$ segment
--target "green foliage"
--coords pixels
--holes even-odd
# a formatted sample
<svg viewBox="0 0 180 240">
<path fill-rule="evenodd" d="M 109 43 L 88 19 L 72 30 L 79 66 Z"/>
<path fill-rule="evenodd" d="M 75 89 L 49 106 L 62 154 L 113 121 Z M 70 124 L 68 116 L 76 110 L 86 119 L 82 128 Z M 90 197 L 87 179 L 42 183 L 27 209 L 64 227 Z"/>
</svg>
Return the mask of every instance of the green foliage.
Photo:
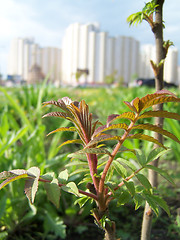
<svg viewBox="0 0 180 240">
<path fill-rule="evenodd" d="M 97 119 L 93 121 L 92 115 L 89 111 L 88 105 L 83 101 L 79 102 L 66 98 L 56 101 L 45 101 L 44 105 L 55 106 L 59 108 L 61 112 L 52 112 L 44 115 L 47 117 L 47 126 L 44 126 L 45 120 L 41 120 L 41 116 L 38 111 L 43 114 L 43 110 L 39 108 L 39 104 L 33 103 L 38 112 L 34 111 L 31 117 L 28 113 L 32 129 L 22 116 L 16 115 L 18 107 L 23 109 L 17 101 L 17 105 L 13 105 L 8 97 L 6 92 L 5 96 L 10 103 L 1 115 L 1 134 L 0 149 L 1 155 L 5 161 L 1 161 L 2 169 L 7 170 L 0 174 L 2 191 L 1 203 L 7 206 L 2 209 L 2 215 L 4 215 L 8 205 L 10 215 L 13 211 L 12 195 L 22 197 L 20 190 L 21 189 L 23 193 L 23 185 L 18 189 L 20 182 L 6 186 L 10 190 L 10 197 L 5 194 L 6 190 L 2 187 L 19 178 L 25 178 L 25 193 L 32 204 L 36 195 L 36 202 L 41 194 L 42 189 L 39 185 L 39 181 L 44 184 L 47 193 L 47 197 L 57 208 L 62 209 L 62 196 L 68 192 L 79 198 L 75 201 L 83 208 L 87 206 L 90 199 L 102 207 L 102 211 L 98 208 L 94 216 L 97 222 L 103 227 L 106 222 L 110 223 L 105 209 L 109 207 L 109 203 L 115 199 L 119 207 L 133 200 L 137 209 L 143 205 L 145 200 L 147 200 L 157 215 L 161 206 L 168 214 L 170 213 L 166 204 L 154 191 L 145 175 L 146 169 L 151 169 L 156 171 L 173 184 L 173 179 L 162 169 L 156 168 L 149 164 L 155 159 L 167 153 L 166 146 L 158 143 L 151 135 L 152 131 L 158 132 L 167 137 L 166 143 L 175 142 L 179 145 L 179 136 L 172 135 L 172 130 L 166 130 L 144 121 L 156 117 L 160 116 L 165 118 L 179 120 L 180 116 L 176 113 L 169 111 L 159 111 L 147 110 L 151 107 L 162 102 L 172 102 L 179 103 L 179 98 L 166 90 L 147 95 L 141 98 L 136 98 L 130 102 L 124 104 L 131 110 L 127 113 L 124 107 L 120 112 L 117 107 L 117 113 L 109 115 L 106 124 L 102 125 Z M 55 233 L 57 237 L 65 238 L 65 227 L 61 219 L 55 213 L 44 219 L 45 234 Z M 33 205 L 36 208 L 30 207 L 24 219 L 31 221 L 33 217 L 37 217 L 37 208 Z M 151 142 L 159 144 L 162 148 L 157 148 L 151 151 L 151 147 L 144 151 L 143 146 L 148 146 L 142 144 L 145 139 L 149 145 Z M 77 151 L 77 146 L 71 148 L 67 148 L 70 143 L 80 144 L 81 149 Z M 61 154 L 57 156 L 59 144 L 61 147 L 60 151 L 70 152 L 70 154 Z M 31 105 L 27 101 L 23 111 L 26 112 Z M 51 116 L 55 117 L 55 125 L 49 124 L 52 120 L 49 120 Z M 45 139 L 45 128 L 50 132 Z M 9 217 L 9 230 L 13 225 Z M 51 141 L 53 145 L 47 144 L 47 138 Z M 115 121 L 126 121 L 123 123 L 112 123 Z M 119 106 L 119 100 L 114 102 Z M 41 99 L 45 96 L 41 93 Z M 29 94 L 27 88 L 25 91 Z M 40 207 L 42 212 L 43 206 Z M 97 105 L 97 109 L 101 106 Z M 9 114 L 14 110 L 13 114 Z M 64 121 L 68 120 L 68 124 Z M 128 159 L 128 155 L 132 157 Z M 13 157 L 16 161 L 12 161 Z M 17 219 L 16 215 L 13 219 Z M 7 231 L 3 233 L 6 235 Z"/>
<path fill-rule="evenodd" d="M 134 24 L 138 25 L 140 23 L 144 20 L 145 20 L 150 23 L 151 27 L 153 24 L 153 13 L 154 15 L 156 8 L 159 6 L 156 4 L 156 0 L 153 0 L 145 4 L 144 9 L 143 7 L 142 11 L 132 14 L 127 18 L 127 23 L 128 21 L 129 25 L 134 25 Z"/>
</svg>

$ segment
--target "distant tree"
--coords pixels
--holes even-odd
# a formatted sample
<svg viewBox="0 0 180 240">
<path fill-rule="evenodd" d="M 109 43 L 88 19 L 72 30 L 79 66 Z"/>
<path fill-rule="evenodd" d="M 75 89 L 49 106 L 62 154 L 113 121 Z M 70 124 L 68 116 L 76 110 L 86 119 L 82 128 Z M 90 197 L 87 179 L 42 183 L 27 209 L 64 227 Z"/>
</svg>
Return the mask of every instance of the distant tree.
<svg viewBox="0 0 180 240">
<path fill-rule="evenodd" d="M 156 54 L 156 62 L 150 61 L 152 67 L 154 72 L 155 78 L 155 87 L 157 91 L 163 89 L 164 86 L 163 81 L 163 76 L 164 62 L 167 55 L 168 49 L 173 43 L 170 41 L 164 41 L 163 36 L 164 23 L 163 18 L 163 7 L 165 0 L 153 0 L 146 3 L 142 11 L 130 15 L 127 19 L 130 25 L 139 24 L 144 20 L 148 22 L 150 26 L 155 38 Z M 143 221 L 142 230 L 142 237 L 141 239 L 145 240 L 150 239 L 151 227 L 152 218 L 153 216 L 152 211 L 148 205 L 146 204 Z M 149 171 L 149 179 L 153 187 L 157 187 L 158 184 L 157 179 L 157 175 L 155 172 Z M 155 121 L 155 125 L 163 127 L 163 118 L 158 117 Z M 163 139 L 162 135 L 158 133 L 155 133 L 155 138 L 162 143 Z M 155 110 L 159 111 L 163 110 L 163 104 L 158 104 L 155 109 Z M 154 166 L 158 166 L 158 158 L 153 163 Z"/>
</svg>

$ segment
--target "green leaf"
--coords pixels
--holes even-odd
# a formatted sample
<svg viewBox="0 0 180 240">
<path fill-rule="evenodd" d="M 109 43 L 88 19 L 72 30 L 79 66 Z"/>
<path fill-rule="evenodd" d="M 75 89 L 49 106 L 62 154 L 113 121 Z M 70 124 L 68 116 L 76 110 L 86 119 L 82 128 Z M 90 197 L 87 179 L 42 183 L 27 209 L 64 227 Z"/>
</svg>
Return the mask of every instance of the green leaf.
<svg viewBox="0 0 180 240">
<path fill-rule="evenodd" d="M 145 168 L 147 168 L 157 172 L 172 184 L 175 185 L 174 181 L 173 180 L 169 174 L 165 171 L 152 165 L 146 165 Z"/>
<path fill-rule="evenodd" d="M 7 132 L 9 129 L 8 116 L 7 112 L 4 111 L 2 114 L 0 125 L 0 135 L 4 138 L 6 136 Z"/>
<path fill-rule="evenodd" d="M 68 171 L 66 168 L 65 170 L 59 173 L 58 178 L 59 183 L 62 183 L 63 184 L 67 182 L 69 174 L 68 176 Z"/>
<path fill-rule="evenodd" d="M 5 212 L 6 210 L 6 205 L 7 197 L 5 193 L 1 198 L 0 201 L 0 220 L 1 218 Z"/>
<path fill-rule="evenodd" d="M 118 162 L 120 161 L 113 160 L 113 165 L 115 168 L 118 174 L 120 174 L 121 177 L 126 178 L 127 176 L 127 170 Z"/>
<path fill-rule="evenodd" d="M 148 192 L 151 188 L 152 190 L 152 187 L 148 179 L 142 174 L 139 174 L 139 173 L 135 175 L 139 181 L 144 187 Z"/>
<path fill-rule="evenodd" d="M 131 196 L 134 196 L 135 194 L 135 190 L 134 183 L 132 181 L 128 182 L 125 180 L 123 181 L 129 192 L 130 192 Z"/>
<path fill-rule="evenodd" d="M 131 163 L 130 160 L 128 160 L 121 158 L 115 159 L 118 161 L 121 163 L 122 163 L 129 167 L 133 172 L 136 171 L 137 168 L 134 166 L 135 165 Z"/>
<path fill-rule="evenodd" d="M 28 127 L 27 126 L 22 128 L 14 135 L 12 135 L 12 136 L 8 142 L 8 143 L 3 146 L 0 150 L 0 156 L 2 156 L 6 150 L 10 148 L 10 146 L 11 146 L 18 140 L 24 136 L 28 130 Z"/>
<path fill-rule="evenodd" d="M 42 179 L 43 179 L 51 181 L 54 179 L 55 175 L 55 173 L 53 172 L 49 172 L 40 176 Z"/>
<path fill-rule="evenodd" d="M 65 186 L 60 187 L 65 191 L 73 194 L 77 196 L 79 196 L 79 191 L 75 183 L 74 182 L 70 182 Z"/>
<path fill-rule="evenodd" d="M 155 203 L 156 201 L 156 204 L 166 211 L 166 212 L 170 217 L 170 211 L 168 206 L 166 202 L 160 197 L 156 195 L 151 195 L 151 199 L 152 198 Z"/>
<path fill-rule="evenodd" d="M 4 94 L 8 100 L 10 104 L 21 118 L 23 122 L 27 125 L 31 132 L 33 132 L 34 128 L 33 130 L 33 126 L 32 126 L 30 121 L 29 120 L 25 111 L 23 111 L 22 107 L 18 104 L 16 100 L 8 94 L 5 88 L 0 87 L 0 91 L 4 93 Z"/>
<path fill-rule="evenodd" d="M 145 199 L 148 203 L 149 205 L 158 217 L 159 214 L 159 209 L 156 203 L 152 197 L 152 195 L 145 192 L 144 191 L 143 195 Z"/>
<path fill-rule="evenodd" d="M 121 196 L 117 196 L 117 205 L 118 207 L 125 204 L 126 203 L 130 201 L 131 197 L 131 196 L 128 191 L 123 190 L 123 192 L 119 195 Z"/>
<path fill-rule="evenodd" d="M 39 179 L 40 173 L 40 169 L 37 167 L 31 167 L 31 168 L 27 170 L 28 177 L 29 176 L 34 177 Z"/>
<path fill-rule="evenodd" d="M 79 205 L 81 209 L 90 198 L 86 196 L 83 197 L 79 198 L 74 202 L 75 206 L 76 204 L 80 204 Z"/>
<path fill-rule="evenodd" d="M 144 152 L 139 149 L 135 149 L 136 153 L 136 157 L 138 162 L 139 162 L 142 167 L 146 164 L 146 157 L 144 153 Z"/>
<path fill-rule="evenodd" d="M 58 184 L 58 180 L 56 179 L 54 179 L 50 182 L 52 183 L 44 183 L 44 186 L 46 190 L 48 198 L 57 208 L 59 208 L 60 196 L 61 195 L 60 192 L 60 188 Z"/>
<path fill-rule="evenodd" d="M 85 155 L 81 153 L 75 152 L 76 153 L 72 153 L 68 155 L 69 158 L 78 159 L 78 160 L 87 161 L 87 159 Z"/>
<path fill-rule="evenodd" d="M 71 161 L 70 163 L 66 164 L 66 167 L 77 166 L 82 166 L 80 165 L 88 166 L 87 160 L 86 162 L 82 161 L 78 161 L 74 160 L 76 161 Z M 68 156 L 69 156 L 69 155 L 68 154 Z"/>
<path fill-rule="evenodd" d="M 135 206 L 135 210 L 136 210 L 140 207 L 141 207 L 144 200 L 142 196 L 139 194 L 135 194 L 133 200 L 134 198 Z"/>
<path fill-rule="evenodd" d="M 167 149 L 167 150 L 163 148 L 158 148 L 160 147 L 153 149 L 149 154 L 147 157 L 146 164 L 147 164 L 152 161 L 160 157 L 169 151 L 171 149 Z"/>
<path fill-rule="evenodd" d="M 56 237 L 56 238 L 65 239 L 66 237 L 66 226 L 63 222 L 59 217 L 53 218 L 55 217 L 51 217 L 51 216 L 47 211 L 44 220 L 44 226 L 45 234 L 47 234 L 49 232 L 53 232 Z"/>
</svg>

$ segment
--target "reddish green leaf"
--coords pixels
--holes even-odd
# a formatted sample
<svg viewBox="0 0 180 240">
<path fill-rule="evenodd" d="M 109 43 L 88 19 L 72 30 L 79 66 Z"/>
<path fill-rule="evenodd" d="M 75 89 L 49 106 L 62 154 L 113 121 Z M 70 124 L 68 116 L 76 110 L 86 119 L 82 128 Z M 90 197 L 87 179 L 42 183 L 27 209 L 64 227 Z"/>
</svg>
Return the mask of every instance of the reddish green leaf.
<svg viewBox="0 0 180 240">
<path fill-rule="evenodd" d="M 52 117 L 58 117 L 62 118 L 67 119 L 72 116 L 71 115 L 71 114 L 63 112 L 51 112 L 46 114 L 41 118 L 50 117 L 54 116 Z"/>
<path fill-rule="evenodd" d="M 66 106 L 66 105 L 63 100 L 59 99 L 58 101 L 53 101 L 55 100 L 44 102 L 43 103 L 43 107 L 49 105 L 54 105 L 62 109 L 63 110 L 67 111 L 68 109 Z"/>
<path fill-rule="evenodd" d="M 152 103 L 149 105 L 149 103 L 153 101 L 155 98 L 156 100 L 164 95 L 164 96 L 169 95 L 174 96 L 172 97 L 177 98 L 174 94 L 167 90 L 161 90 L 159 91 L 158 91 L 153 94 L 148 94 L 140 99 L 140 104 L 139 102 L 140 110 L 141 112 L 142 110 L 147 108 L 148 107 L 153 106 L 151 105 Z M 160 102 L 159 103 L 155 103 L 155 104 L 159 104 Z"/>
<path fill-rule="evenodd" d="M 10 177 L 16 176 L 17 175 L 8 171 L 4 171 L 0 173 L 0 180 L 6 179 Z"/>
<path fill-rule="evenodd" d="M 11 170 L 8 172 L 16 175 L 22 175 L 27 173 L 27 171 L 23 169 L 13 169 L 15 170 Z"/>
<path fill-rule="evenodd" d="M 88 154 L 86 153 L 91 154 L 106 154 L 110 155 L 110 153 L 107 149 L 103 148 L 87 148 L 83 149 L 67 156 L 71 157 L 76 155 L 75 154 L 79 155 L 80 154 Z"/>
<path fill-rule="evenodd" d="M 94 133 L 92 137 L 93 139 L 93 137 L 98 135 L 102 132 L 115 129 L 122 129 L 127 130 L 128 129 L 128 125 L 124 123 L 120 123 L 118 124 L 113 124 L 107 127 L 106 125 L 99 127 Z"/>
<path fill-rule="evenodd" d="M 73 139 L 75 140 L 69 140 L 63 143 L 59 146 L 59 148 L 65 145 L 70 144 L 83 144 L 82 140 L 78 139 Z"/>
<path fill-rule="evenodd" d="M 138 119 L 146 118 L 157 117 L 168 118 L 178 120 L 180 120 L 180 116 L 179 114 L 166 111 L 147 111 L 140 115 Z"/>
<path fill-rule="evenodd" d="M 38 182 L 40 175 L 40 169 L 37 167 L 31 167 L 31 168 L 27 170 L 28 177 L 29 176 L 34 178 L 27 179 L 25 184 L 25 188 L 24 190 L 26 195 L 30 202 L 31 203 L 33 203 L 38 189 Z"/>
<path fill-rule="evenodd" d="M 124 104 L 125 102 L 126 106 L 128 106 L 128 108 L 134 112 L 136 112 L 136 110 L 134 106 L 129 102 L 128 101 L 124 101 Z"/>
<path fill-rule="evenodd" d="M 121 118 L 125 118 L 133 121 L 135 117 L 135 116 L 134 112 L 126 112 L 119 115 L 120 114 L 113 114 L 109 116 L 108 117 L 107 122 L 107 126 L 109 126 L 109 124 L 113 121 Z"/>
<path fill-rule="evenodd" d="M 130 135 L 126 138 L 131 139 L 139 139 L 144 140 L 155 143 L 156 144 L 160 146 L 161 147 L 165 148 L 166 150 L 166 147 L 157 140 L 154 138 L 150 136 L 144 134 L 138 133 L 139 134 Z"/>
<path fill-rule="evenodd" d="M 180 143 L 179 139 L 173 134 L 165 130 L 160 127 L 147 123 L 145 124 L 141 124 L 133 126 L 133 129 L 140 129 L 153 131 L 165 136 L 166 136 L 179 143 Z"/>
<path fill-rule="evenodd" d="M 95 145 L 100 142 L 111 140 L 118 140 L 122 139 L 118 136 L 114 136 L 106 134 L 96 137 L 92 140 L 86 145 L 86 148 L 91 146 L 94 145 Z"/>
<path fill-rule="evenodd" d="M 25 183 L 25 186 L 24 191 L 27 197 L 31 204 L 35 203 L 34 202 L 35 196 L 38 189 L 38 179 L 36 178 L 32 179 L 31 177 L 31 179 L 27 179 Z"/>
<path fill-rule="evenodd" d="M 143 110 L 154 105 L 161 104 L 161 103 L 174 102 L 180 102 L 180 98 L 179 98 L 172 96 L 161 96 L 157 98 L 155 98 L 143 105 L 145 106 L 141 109 Z"/>
<path fill-rule="evenodd" d="M 140 106 L 139 108 L 140 100 L 137 96 L 131 103 L 131 105 L 133 105 L 137 113 L 141 112 L 140 111 Z"/>
<path fill-rule="evenodd" d="M 76 128 L 72 127 L 62 127 L 60 128 L 59 128 L 55 130 L 54 130 L 47 134 L 48 137 L 51 133 L 52 134 L 58 132 L 67 131 L 71 132 L 75 132 L 76 130 Z"/>
<path fill-rule="evenodd" d="M 17 175 L 13 177 L 8 178 L 0 184 L 0 190 L 8 184 L 19 179 L 23 178 L 27 178 L 28 176 L 26 172 L 25 174 Z"/>
</svg>

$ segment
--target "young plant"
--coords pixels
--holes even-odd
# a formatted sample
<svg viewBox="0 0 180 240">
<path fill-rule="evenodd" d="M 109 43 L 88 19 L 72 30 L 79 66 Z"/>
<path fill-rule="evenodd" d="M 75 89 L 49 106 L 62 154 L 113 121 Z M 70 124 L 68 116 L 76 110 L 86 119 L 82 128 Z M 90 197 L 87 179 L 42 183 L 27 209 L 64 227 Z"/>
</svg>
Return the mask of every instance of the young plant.
<svg viewBox="0 0 180 240">
<path fill-rule="evenodd" d="M 67 169 L 59 173 L 57 178 L 53 172 L 42 175 L 38 167 L 32 167 L 27 170 L 21 169 L 17 169 L 9 171 L 4 171 L 0 173 L 0 179 L 4 180 L 0 185 L 0 190 L 9 183 L 21 178 L 25 178 L 25 193 L 30 202 L 33 203 L 38 189 L 38 185 L 39 181 L 44 183 L 49 200 L 59 207 L 61 190 L 74 194 L 78 197 L 77 203 L 82 206 L 90 199 L 95 202 L 96 206 L 92 211 L 92 213 L 98 226 L 105 230 L 105 240 L 112 240 L 116 239 L 115 228 L 115 222 L 111 221 L 108 216 L 108 209 L 111 201 L 116 200 L 118 206 L 123 205 L 133 198 L 137 210 L 142 204 L 145 199 L 157 215 L 159 211 L 158 205 L 165 210 L 169 215 L 170 213 L 167 204 L 162 198 L 158 196 L 148 180 L 143 173 L 142 169 L 150 169 L 156 171 L 173 184 L 173 179 L 163 170 L 152 165 L 151 162 L 158 157 L 164 154 L 167 150 L 165 146 L 157 140 L 151 136 L 144 134 L 142 130 L 147 130 L 160 133 L 164 136 L 168 137 L 178 143 L 180 142 L 176 136 L 160 127 L 149 123 L 142 123 L 142 119 L 160 117 L 180 120 L 179 114 L 166 111 L 148 110 L 147 109 L 161 103 L 172 102 L 180 102 L 180 98 L 177 97 L 172 93 L 166 90 L 161 90 L 141 98 L 136 97 L 132 102 L 124 102 L 130 111 L 120 114 L 112 114 L 107 119 L 107 123 L 103 126 L 98 120 L 94 121 L 88 107 L 84 100 L 80 102 L 74 101 L 67 97 L 54 101 L 44 102 L 43 106 L 54 105 L 62 110 L 59 112 L 52 112 L 48 113 L 43 117 L 57 117 L 65 119 L 71 122 L 75 126 L 67 127 L 61 127 L 49 133 L 48 135 L 64 131 L 78 133 L 78 138 L 64 142 L 61 146 L 74 143 L 82 145 L 81 150 L 69 155 L 72 159 L 68 166 L 76 165 L 77 167 L 81 165 L 88 166 L 88 172 L 83 178 L 80 183 L 86 182 L 86 189 L 80 189 L 69 177 Z M 122 146 L 126 139 L 138 139 L 156 144 L 160 147 L 153 149 L 147 157 L 140 149 L 128 149 Z M 120 158 L 120 152 L 130 151 L 136 155 L 137 162 L 135 164 L 129 160 Z M 106 144 L 101 144 L 107 141 L 116 141 L 115 145 L 111 151 Z M 120 134 L 110 134 L 109 131 L 120 130 Z M 126 122 L 113 124 L 111 123 L 116 120 L 123 120 Z M 113 171 L 117 171 L 118 175 L 115 180 Z M 86 171 L 87 169 L 77 169 L 79 172 Z M 141 123 L 136 123 L 140 120 Z"/>
</svg>

